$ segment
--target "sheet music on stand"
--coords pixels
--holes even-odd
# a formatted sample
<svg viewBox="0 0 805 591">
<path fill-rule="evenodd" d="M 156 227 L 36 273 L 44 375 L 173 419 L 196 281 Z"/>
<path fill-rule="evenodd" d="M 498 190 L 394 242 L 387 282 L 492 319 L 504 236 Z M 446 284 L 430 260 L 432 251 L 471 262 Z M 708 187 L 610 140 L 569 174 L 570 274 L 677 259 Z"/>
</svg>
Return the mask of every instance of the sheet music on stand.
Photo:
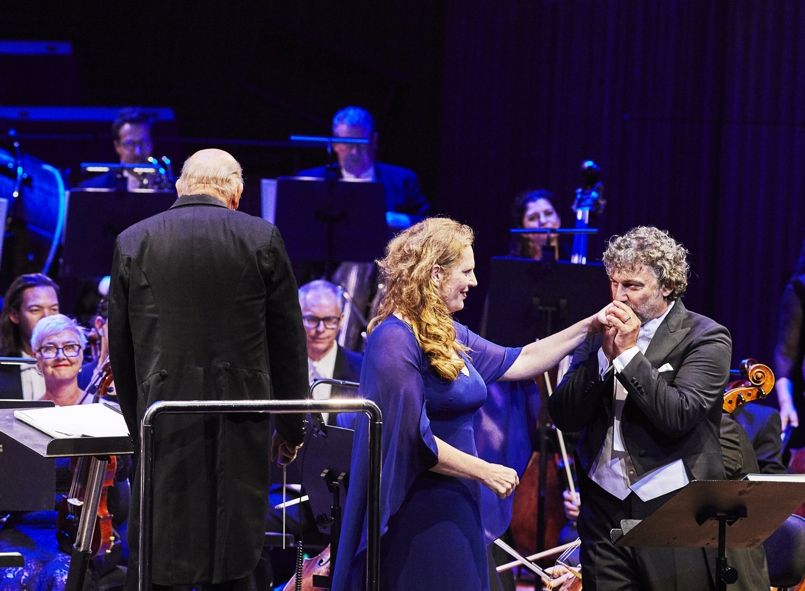
<svg viewBox="0 0 805 591">
<path fill-rule="evenodd" d="M 82 589 L 92 552 L 92 541 L 97 515 L 98 502 L 109 455 L 132 454 L 132 442 L 125 427 L 104 425 L 103 430 L 109 430 L 110 434 L 103 436 L 86 436 L 87 426 L 82 424 L 74 428 L 81 436 L 70 432 L 70 423 L 62 418 L 54 420 L 49 411 L 79 409 L 94 406 L 101 406 L 105 409 L 92 408 L 82 411 L 88 414 L 84 419 L 92 412 L 114 423 L 113 416 L 121 416 L 104 404 L 66 407 L 54 407 L 21 411 L 32 417 L 39 426 L 33 427 L 22 420 L 14 409 L 0 409 L 0 441 L 12 443 L 17 452 L 46 459 L 58 457 L 90 456 L 87 480 L 84 486 L 86 491 L 85 504 L 79 521 L 75 544 L 72 552 L 66 587 L 66 591 L 78 591 Z M 51 429 L 55 425 L 60 437 L 50 437 L 41 428 Z M 49 499 L 51 503 L 53 498 L 51 492 Z"/>
<path fill-rule="evenodd" d="M 14 410 L 14 417 L 56 439 L 83 437 L 125 437 L 129 435 L 127 427 L 121 413 L 103 403 L 95 403 L 70 406 L 57 406 L 46 408 Z"/>
<path fill-rule="evenodd" d="M 65 436 L 53 437 L 21 420 L 15 416 L 15 409 L 20 410 L 19 404 L 13 408 L 0 409 L 0 430 L 5 436 L 10 437 L 40 456 L 47 458 L 102 454 L 111 455 L 131 454 L 133 450 L 131 439 L 127 431 L 121 432 L 116 431 L 115 435 L 97 437 L 85 436 Z M 40 408 L 36 410 L 50 410 L 61 407 Z M 112 413 L 116 412 L 107 408 Z"/>
</svg>

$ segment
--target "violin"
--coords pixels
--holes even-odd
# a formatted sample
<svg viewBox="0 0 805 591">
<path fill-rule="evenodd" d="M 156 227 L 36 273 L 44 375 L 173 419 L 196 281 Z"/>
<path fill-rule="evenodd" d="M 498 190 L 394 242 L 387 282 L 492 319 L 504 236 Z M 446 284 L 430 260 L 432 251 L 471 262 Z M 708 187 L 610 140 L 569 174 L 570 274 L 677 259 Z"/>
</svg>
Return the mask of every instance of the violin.
<svg viewBox="0 0 805 591">
<path fill-rule="evenodd" d="M 725 392 L 723 396 L 722 411 L 732 413 L 739 407 L 749 402 L 765 399 L 771 392 L 775 382 L 774 375 L 770 367 L 748 357 L 741 362 L 740 369 L 744 378 L 728 383 L 725 387 Z"/>
<path fill-rule="evenodd" d="M 69 554 L 76 540 L 77 530 L 86 494 L 86 486 L 91 458 L 84 456 L 73 461 L 71 468 L 73 476 L 68 494 L 59 501 L 56 535 L 60 548 Z M 115 476 L 117 468 L 117 456 L 109 456 L 103 480 L 102 488 L 99 499 L 95 528 L 92 540 L 92 556 L 102 556 L 110 553 L 120 542 L 113 529 L 112 516 L 108 509 L 107 500 L 108 489 L 115 484 Z M 86 389 L 83 399 L 89 395 L 93 395 L 93 402 L 97 403 L 105 394 L 113 380 L 110 364 L 108 359 Z"/>
</svg>

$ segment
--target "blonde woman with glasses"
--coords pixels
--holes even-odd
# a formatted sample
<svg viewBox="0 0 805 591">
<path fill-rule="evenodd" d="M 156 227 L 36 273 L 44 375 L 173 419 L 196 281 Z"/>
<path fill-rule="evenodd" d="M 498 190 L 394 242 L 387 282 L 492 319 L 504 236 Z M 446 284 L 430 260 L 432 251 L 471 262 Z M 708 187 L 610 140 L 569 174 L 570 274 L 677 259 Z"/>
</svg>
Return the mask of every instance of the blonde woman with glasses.
<svg viewBox="0 0 805 591">
<path fill-rule="evenodd" d="M 33 331 L 31 341 L 32 349 L 35 355 L 37 368 L 45 379 L 45 392 L 40 399 L 53 401 L 57 406 L 66 406 L 91 402 L 90 397 L 83 401 L 84 393 L 78 385 L 77 377 L 83 361 L 83 352 L 87 343 L 83 328 L 74 320 L 62 314 L 58 314 L 39 319 Z"/>
</svg>

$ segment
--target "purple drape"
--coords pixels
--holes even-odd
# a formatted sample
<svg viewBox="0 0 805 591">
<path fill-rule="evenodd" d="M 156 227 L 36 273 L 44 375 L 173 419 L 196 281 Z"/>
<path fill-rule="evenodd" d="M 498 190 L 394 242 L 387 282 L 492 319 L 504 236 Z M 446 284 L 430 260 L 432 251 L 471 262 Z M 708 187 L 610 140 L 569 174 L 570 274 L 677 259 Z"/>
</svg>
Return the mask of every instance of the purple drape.
<svg viewBox="0 0 805 591">
<path fill-rule="evenodd" d="M 577 168 L 582 159 L 593 158 L 601 164 L 609 206 L 600 226 L 604 238 L 641 223 L 662 226 L 689 248 L 692 273 L 686 305 L 729 326 L 734 339 L 734 362 L 745 356 L 771 360 L 777 302 L 795 261 L 804 232 L 805 125 L 805 6 L 795 2 L 763 3 L 745 1 L 615 2 L 545 0 L 540 2 L 449 3 L 446 30 L 439 193 L 443 208 L 479 229 L 476 251 L 481 285 L 486 278 L 488 257 L 506 251 L 510 199 L 524 187 L 547 186 L 565 198 L 561 210 L 565 226 L 570 223 L 569 203 L 578 179 Z M 465 322 L 479 315 L 482 297 L 469 302 Z"/>
</svg>

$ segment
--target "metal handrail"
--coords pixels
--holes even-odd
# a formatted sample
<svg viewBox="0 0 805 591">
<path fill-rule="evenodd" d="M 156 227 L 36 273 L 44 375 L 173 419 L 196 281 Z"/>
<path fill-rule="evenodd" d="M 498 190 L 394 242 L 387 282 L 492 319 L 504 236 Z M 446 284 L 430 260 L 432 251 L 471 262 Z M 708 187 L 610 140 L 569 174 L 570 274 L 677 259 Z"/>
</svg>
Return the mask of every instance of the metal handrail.
<svg viewBox="0 0 805 591">
<path fill-rule="evenodd" d="M 238 413 L 299 414 L 314 412 L 364 412 L 370 419 L 368 432 L 369 458 L 367 508 L 368 512 L 368 533 L 366 578 L 368 591 L 379 591 L 380 521 L 380 480 L 382 413 L 374 402 L 363 399 L 344 398 L 329 400 L 251 400 L 229 401 L 158 401 L 147 408 L 140 425 L 140 515 L 138 581 L 140 591 L 151 590 L 152 518 L 153 503 L 154 427 L 155 418 L 163 414 L 234 414 Z"/>
</svg>

